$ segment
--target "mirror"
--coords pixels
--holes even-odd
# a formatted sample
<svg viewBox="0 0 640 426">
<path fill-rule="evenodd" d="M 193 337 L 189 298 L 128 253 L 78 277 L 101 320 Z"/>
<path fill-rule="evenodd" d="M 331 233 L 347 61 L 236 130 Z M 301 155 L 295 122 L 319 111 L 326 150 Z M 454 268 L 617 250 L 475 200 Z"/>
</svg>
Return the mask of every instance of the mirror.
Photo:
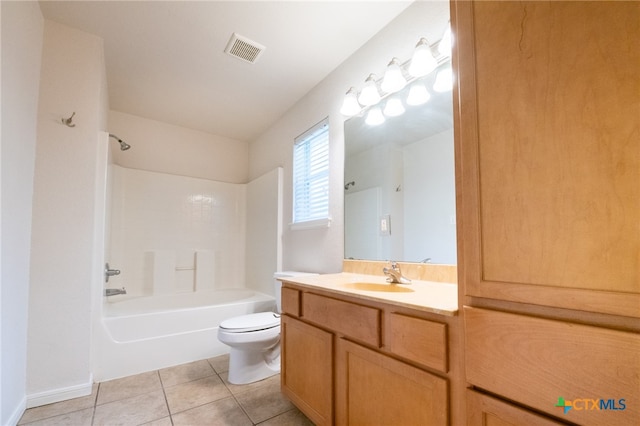
<svg viewBox="0 0 640 426">
<path fill-rule="evenodd" d="M 406 111 L 400 116 L 386 118 L 384 123 L 374 126 L 365 123 L 366 111 L 345 121 L 345 187 L 344 198 L 345 220 L 345 259 L 388 260 L 445 264 L 456 264 L 455 188 L 452 91 L 441 93 L 432 90 L 436 72 L 412 83 L 424 83 L 432 95 L 427 103 L 417 106 L 405 105 Z M 406 100 L 411 83 L 395 96 Z M 447 62 L 439 67 L 451 65 Z"/>
</svg>

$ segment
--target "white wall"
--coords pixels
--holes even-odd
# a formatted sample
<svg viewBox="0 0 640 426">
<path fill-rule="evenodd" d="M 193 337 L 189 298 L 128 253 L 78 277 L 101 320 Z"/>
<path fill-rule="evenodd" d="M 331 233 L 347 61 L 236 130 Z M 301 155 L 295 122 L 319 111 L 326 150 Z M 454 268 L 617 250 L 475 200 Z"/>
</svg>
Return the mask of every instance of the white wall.
<svg viewBox="0 0 640 426">
<path fill-rule="evenodd" d="M 283 249 L 284 269 L 318 272 L 335 272 L 341 270 L 343 255 L 343 195 L 344 187 L 343 174 L 344 146 L 343 117 L 339 112 L 344 94 L 352 86 L 361 87 L 370 72 L 381 76 L 390 58 L 397 57 L 402 61 L 408 60 L 420 36 L 434 41 L 440 38 L 449 15 L 449 2 L 415 2 L 305 96 L 267 131 L 251 144 L 249 156 L 249 177 L 256 177 L 277 166 L 282 166 L 284 170 L 284 216 Z M 294 138 L 327 116 L 330 124 L 330 214 L 333 220 L 330 228 L 290 231 L 292 196 L 292 154 Z"/>
<path fill-rule="evenodd" d="M 97 273 L 94 269 L 94 236 L 96 176 L 100 128 L 106 123 L 105 74 L 102 39 L 51 21 L 45 21 L 38 117 L 38 131 L 34 185 L 31 266 L 30 273 L 27 379 L 28 407 L 90 393 L 92 381 L 90 363 L 92 288 Z M 61 118 L 70 116 L 75 110 L 74 128 L 61 124 Z"/>
<path fill-rule="evenodd" d="M 109 132 L 117 136 L 132 146 L 128 151 L 112 150 L 114 162 L 124 167 L 201 178 L 230 183 L 246 183 L 248 179 L 248 143 L 202 132 L 111 110 L 109 114 Z M 112 139 L 114 146 L 118 147 L 117 143 Z"/>
<path fill-rule="evenodd" d="M 1 130 L 0 163 L 1 176 L 0 203 L 2 207 L 0 233 L 0 285 L 1 316 L 0 343 L 1 364 L 0 369 L 0 424 L 5 425 L 17 422 L 26 404 L 26 373 L 29 260 L 31 234 L 33 175 L 35 159 L 38 101 L 44 20 L 37 2 L 0 2 L 2 53 L 1 82 L 2 126 Z"/>
</svg>

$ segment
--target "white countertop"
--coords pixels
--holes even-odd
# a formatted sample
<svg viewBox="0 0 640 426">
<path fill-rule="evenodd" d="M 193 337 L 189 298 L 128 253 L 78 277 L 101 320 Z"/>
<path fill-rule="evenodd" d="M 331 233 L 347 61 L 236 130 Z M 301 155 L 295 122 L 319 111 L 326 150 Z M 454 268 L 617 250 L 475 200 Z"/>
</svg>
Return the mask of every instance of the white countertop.
<svg viewBox="0 0 640 426">
<path fill-rule="evenodd" d="M 388 303 L 447 316 L 455 316 L 458 311 L 458 288 L 457 284 L 435 282 L 429 281 L 413 280 L 410 285 L 386 283 L 386 278 L 381 276 L 342 272 L 335 274 L 307 275 L 303 276 L 280 278 L 284 282 L 288 282 L 311 289 L 318 289 L 356 297 L 361 299 Z"/>
</svg>

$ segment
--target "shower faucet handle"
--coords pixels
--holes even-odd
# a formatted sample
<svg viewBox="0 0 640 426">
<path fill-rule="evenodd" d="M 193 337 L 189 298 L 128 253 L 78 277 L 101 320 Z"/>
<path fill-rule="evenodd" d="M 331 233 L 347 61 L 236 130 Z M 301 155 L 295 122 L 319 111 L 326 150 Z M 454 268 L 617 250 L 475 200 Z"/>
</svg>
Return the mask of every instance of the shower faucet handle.
<svg viewBox="0 0 640 426">
<path fill-rule="evenodd" d="M 107 282 L 108 284 L 109 278 L 109 277 L 118 275 L 122 272 L 120 270 L 116 269 L 110 269 L 109 264 L 110 263 L 106 263 L 105 266 L 105 282 Z"/>
</svg>

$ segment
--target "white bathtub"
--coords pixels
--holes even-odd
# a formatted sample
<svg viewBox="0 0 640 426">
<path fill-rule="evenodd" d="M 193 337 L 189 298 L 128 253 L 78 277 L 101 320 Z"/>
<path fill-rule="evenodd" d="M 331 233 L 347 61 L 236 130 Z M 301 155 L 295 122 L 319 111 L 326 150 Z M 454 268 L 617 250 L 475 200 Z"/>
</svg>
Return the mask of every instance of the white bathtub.
<svg viewBox="0 0 640 426">
<path fill-rule="evenodd" d="M 115 302 L 109 301 L 103 304 L 103 316 L 95 330 L 94 381 L 99 382 L 207 358 L 227 353 L 229 348 L 217 340 L 217 330 L 221 321 L 234 316 L 267 311 L 275 309 L 275 300 L 272 296 L 246 289 L 231 289 L 200 292 L 130 298 Z"/>
</svg>

